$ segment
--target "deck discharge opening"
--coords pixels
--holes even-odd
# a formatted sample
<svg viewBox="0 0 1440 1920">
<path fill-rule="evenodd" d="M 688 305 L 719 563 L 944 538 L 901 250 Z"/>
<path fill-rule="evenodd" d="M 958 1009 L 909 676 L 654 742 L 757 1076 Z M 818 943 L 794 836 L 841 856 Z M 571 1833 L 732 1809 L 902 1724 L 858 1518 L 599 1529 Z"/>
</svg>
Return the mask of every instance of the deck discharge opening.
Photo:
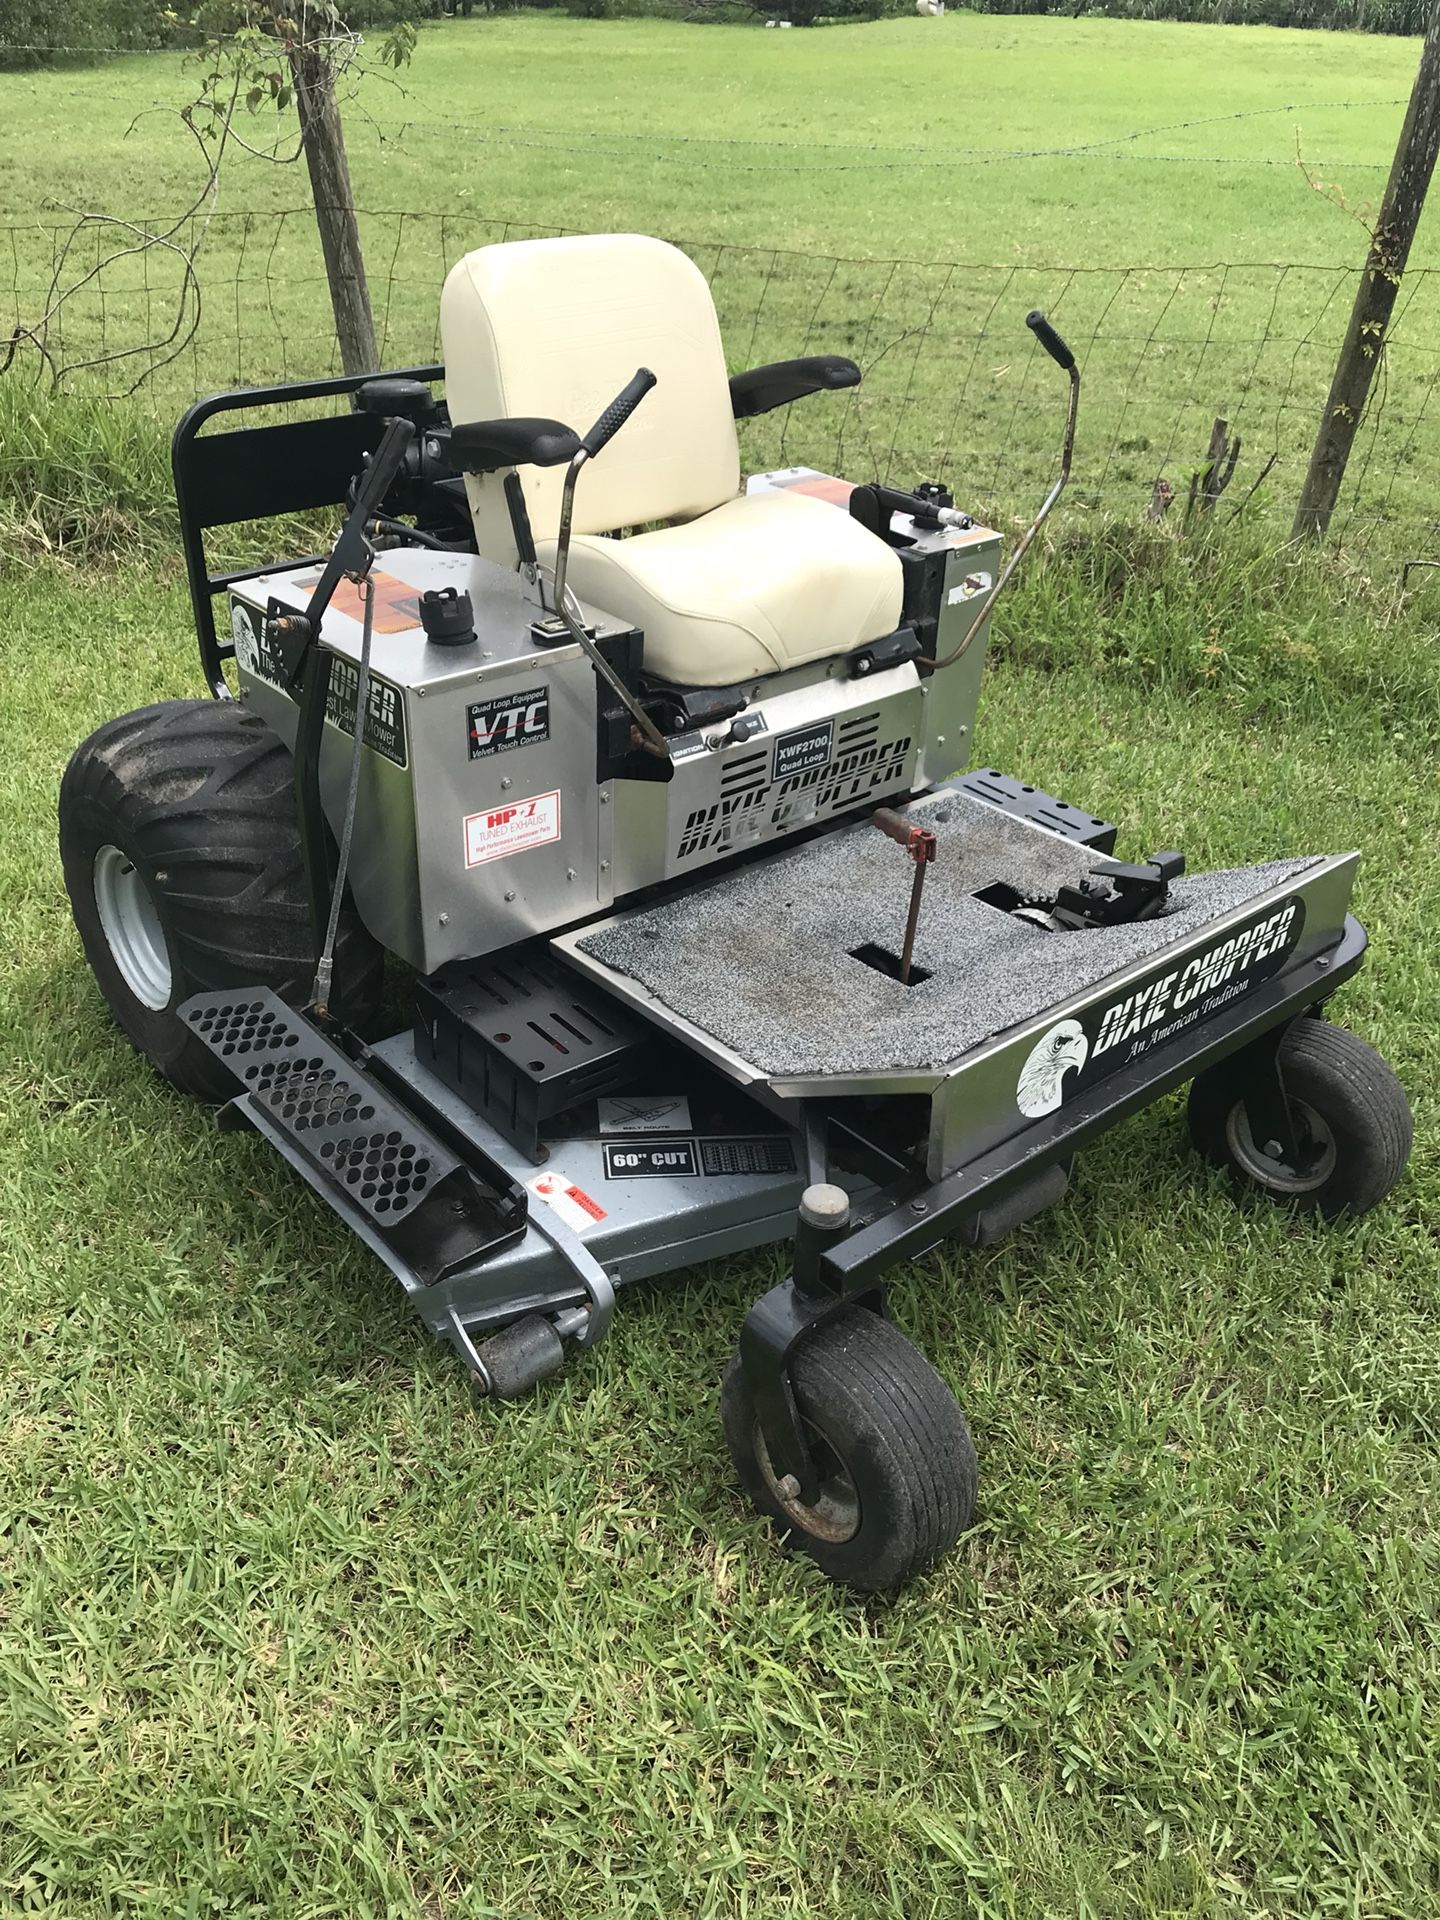
<svg viewBox="0 0 1440 1920">
<path fill-rule="evenodd" d="M 849 951 L 849 956 L 894 980 L 899 981 L 901 964 L 900 956 L 875 942 L 867 942 Z M 909 978 L 904 984 L 912 988 L 931 977 L 933 971 L 912 960 Z"/>
</svg>

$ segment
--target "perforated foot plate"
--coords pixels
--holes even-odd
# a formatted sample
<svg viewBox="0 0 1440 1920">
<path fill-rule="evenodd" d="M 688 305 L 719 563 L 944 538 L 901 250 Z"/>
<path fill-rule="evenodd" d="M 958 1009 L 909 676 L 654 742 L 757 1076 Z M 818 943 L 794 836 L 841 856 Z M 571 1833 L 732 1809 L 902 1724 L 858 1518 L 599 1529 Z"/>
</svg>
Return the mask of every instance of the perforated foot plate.
<svg viewBox="0 0 1440 1920">
<path fill-rule="evenodd" d="M 381 1089 L 374 1079 L 271 991 L 258 989 L 195 996 L 181 1007 L 180 1016 L 236 1078 L 235 1108 L 275 1145 L 317 1191 L 357 1226 L 357 1214 L 384 1244 L 385 1257 L 428 1285 L 523 1231 L 524 1210 L 507 1181 L 487 1188 L 460 1159 Z"/>
</svg>

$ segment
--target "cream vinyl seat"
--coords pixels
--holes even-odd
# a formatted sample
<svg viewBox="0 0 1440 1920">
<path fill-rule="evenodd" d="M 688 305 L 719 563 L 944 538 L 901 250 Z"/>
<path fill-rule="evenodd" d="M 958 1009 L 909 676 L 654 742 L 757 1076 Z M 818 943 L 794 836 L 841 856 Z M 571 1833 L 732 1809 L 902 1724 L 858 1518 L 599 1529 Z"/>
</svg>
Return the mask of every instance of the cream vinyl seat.
<svg viewBox="0 0 1440 1920">
<path fill-rule="evenodd" d="M 463 258 L 447 277 L 440 307 L 448 406 L 455 423 L 536 416 L 561 421 L 582 433 L 642 364 L 655 372 L 656 386 L 578 480 L 569 582 L 581 599 L 644 630 L 646 671 L 684 686 L 726 685 L 845 652 L 892 632 L 900 621 L 903 570 L 894 551 L 839 508 L 780 490 L 741 496 L 735 409 L 712 298 L 701 271 L 678 249 L 641 235 L 600 235 L 506 243 L 480 249 Z M 466 476 L 478 546 L 491 559 L 514 566 L 519 555 L 499 473 Z M 541 564 L 553 566 L 563 469 L 525 465 L 518 470 Z M 623 538 L 603 537 L 628 527 L 654 527 Z"/>
</svg>

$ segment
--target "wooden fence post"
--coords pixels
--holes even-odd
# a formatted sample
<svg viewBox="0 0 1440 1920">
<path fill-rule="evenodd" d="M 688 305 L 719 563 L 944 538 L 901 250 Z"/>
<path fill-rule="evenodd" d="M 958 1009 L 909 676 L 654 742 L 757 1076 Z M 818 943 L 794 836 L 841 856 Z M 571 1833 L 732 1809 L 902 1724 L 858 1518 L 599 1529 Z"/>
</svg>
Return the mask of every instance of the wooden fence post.
<svg viewBox="0 0 1440 1920">
<path fill-rule="evenodd" d="M 370 372 L 378 368 L 378 351 L 333 73 L 325 48 L 299 41 L 289 50 L 298 115 L 321 241 L 342 365 L 347 374 Z"/>
<path fill-rule="evenodd" d="M 1387 339 L 1387 331 L 1440 146 L 1440 0 L 1433 1 L 1416 78 L 1366 263 L 1313 449 L 1292 530 L 1292 539 L 1321 537 L 1327 530 L 1342 484 L 1349 455 Z"/>
</svg>

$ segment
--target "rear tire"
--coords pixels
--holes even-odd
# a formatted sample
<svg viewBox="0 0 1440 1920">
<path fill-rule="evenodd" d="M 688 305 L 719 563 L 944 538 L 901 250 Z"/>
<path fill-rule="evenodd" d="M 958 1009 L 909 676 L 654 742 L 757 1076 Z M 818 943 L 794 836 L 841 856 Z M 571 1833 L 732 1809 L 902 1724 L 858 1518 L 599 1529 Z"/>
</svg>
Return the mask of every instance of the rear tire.
<svg viewBox="0 0 1440 1920">
<path fill-rule="evenodd" d="M 76 927 L 105 1001 L 134 1046 L 177 1088 L 207 1101 L 223 1101 L 235 1091 L 230 1075 L 176 1016 L 177 1007 L 196 992 L 250 986 L 271 988 L 291 1005 L 303 1004 L 313 977 L 314 953 L 293 788 L 293 761 L 282 741 L 242 703 L 206 700 L 162 702 L 110 721 L 76 749 L 62 781 L 59 805 L 60 854 Z M 382 988 L 383 954 L 352 913 L 342 915 L 336 955 L 337 1012 L 362 1031 L 377 1016 Z"/>
<path fill-rule="evenodd" d="M 1413 1143 L 1413 1122 L 1407 1094 L 1391 1068 L 1368 1043 L 1344 1027 L 1306 1016 L 1293 1022 L 1280 1041 L 1279 1058 L 1287 1096 L 1310 1139 L 1306 1165 L 1292 1168 L 1253 1140 L 1236 1075 L 1227 1061 L 1198 1076 L 1191 1087 L 1187 1115 L 1192 1144 L 1210 1164 L 1228 1169 L 1242 1187 L 1297 1210 L 1316 1212 L 1326 1218 L 1364 1215 L 1388 1196 L 1403 1174 Z"/>
<path fill-rule="evenodd" d="M 792 1391 L 820 1472 L 820 1495 L 813 1507 L 787 1498 L 774 1473 L 737 1353 L 726 1372 L 721 1403 L 727 1445 L 750 1498 L 828 1577 L 858 1592 L 897 1590 L 939 1559 L 971 1521 L 977 1481 L 976 1455 L 967 1424 L 953 1395 L 925 1356 L 894 1325 L 869 1311 L 856 1307 L 805 1338 L 790 1362 Z"/>
</svg>

